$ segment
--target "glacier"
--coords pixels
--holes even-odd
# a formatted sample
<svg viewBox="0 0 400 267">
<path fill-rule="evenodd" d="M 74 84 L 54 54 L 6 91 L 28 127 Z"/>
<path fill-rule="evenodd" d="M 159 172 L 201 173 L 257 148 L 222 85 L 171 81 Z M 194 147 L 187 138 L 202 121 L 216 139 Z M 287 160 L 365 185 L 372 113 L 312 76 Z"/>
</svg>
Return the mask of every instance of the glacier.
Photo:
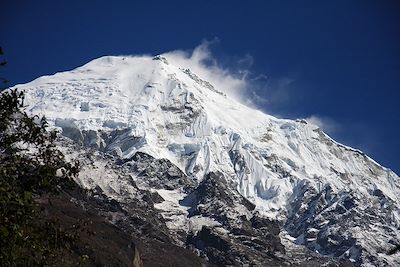
<svg viewBox="0 0 400 267">
<path fill-rule="evenodd" d="M 400 255 L 387 255 L 387 251 L 400 243 L 400 177 L 392 171 L 380 165 L 361 151 L 336 142 L 318 127 L 302 119 L 294 120 L 276 118 L 261 111 L 247 106 L 201 77 L 185 66 L 181 66 L 167 55 L 157 56 L 105 56 L 94 60 L 76 69 L 41 77 L 29 83 L 15 86 L 26 93 L 27 111 L 33 114 L 45 115 L 51 126 L 61 130 L 63 135 L 83 146 L 122 159 L 128 160 L 142 153 L 158 160 L 166 159 L 178 168 L 173 170 L 169 167 L 165 172 L 172 176 L 180 172 L 189 178 L 189 182 L 157 188 L 157 184 L 137 176 L 138 170 L 144 171 L 136 166 L 134 171 L 128 170 L 139 186 L 149 188 L 160 195 L 165 201 L 154 205 L 169 222 L 167 226 L 174 231 L 201 232 L 202 225 L 218 228 L 222 234 L 227 234 L 218 219 L 191 212 L 202 205 L 209 209 L 206 203 L 189 199 L 191 190 L 200 184 L 207 185 L 206 177 L 214 173 L 221 174 L 226 185 L 233 188 L 233 206 L 228 217 L 246 216 L 249 220 L 255 213 L 280 223 L 282 230 L 281 235 L 288 243 L 304 246 L 325 256 L 349 259 L 358 266 L 400 266 Z M 101 187 L 110 197 L 118 199 L 122 185 L 115 174 L 107 174 L 107 167 L 103 166 L 94 171 L 85 168 L 77 181 L 85 188 Z M 253 205 L 255 209 L 246 209 L 242 197 Z M 129 193 L 129 186 L 125 184 L 123 189 Z"/>
</svg>

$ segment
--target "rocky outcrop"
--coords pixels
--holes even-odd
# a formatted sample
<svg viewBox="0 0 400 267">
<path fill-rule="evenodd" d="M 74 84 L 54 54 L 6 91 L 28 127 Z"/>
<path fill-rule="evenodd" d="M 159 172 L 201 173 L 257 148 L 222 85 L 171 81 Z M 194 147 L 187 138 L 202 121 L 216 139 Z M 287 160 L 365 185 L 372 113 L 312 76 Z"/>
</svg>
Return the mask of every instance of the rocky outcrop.
<svg viewBox="0 0 400 267">
<path fill-rule="evenodd" d="M 196 181 L 190 178 L 176 166 L 166 159 L 157 159 L 145 153 L 137 152 L 131 158 L 118 160 L 116 164 L 124 165 L 125 168 L 127 168 L 141 178 L 142 182 L 146 184 L 149 188 L 158 189 L 168 189 L 166 190 L 182 189 L 186 192 L 188 192 L 194 188 L 196 184 Z"/>
<path fill-rule="evenodd" d="M 73 190 L 64 191 L 58 195 L 46 196 L 37 201 L 42 209 L 43 216 L 47 219 L 57 218 L 63 228 L 69 228 L 73 225 L 79 225 L 77 245 L 64 255 L 64 261 L 72 264 L 80 261 L 82 255 L 87 255 L 88 266 L 119 266 L 140 267 L 147 266 L 162 267 L 167 263 L 173 266 L 206 266 L 204 261 L 194 253 L 173 244 L 166 234 L 159 230 L 161 228 L 154 219 L 152 224 L 143 227 L 143 223 L 139 218 L 135 219 L 139 214 L 130 213 L 117 202 L 96 193 L 84 191 L 77 187 Z M 112 216 L 117 217 L 122 213 L 124 222 L 114 222 L 110 220 Z M 146 218 L 142 219 L 150 221 L 152 216 L 148 213 Z"/>
</svg>

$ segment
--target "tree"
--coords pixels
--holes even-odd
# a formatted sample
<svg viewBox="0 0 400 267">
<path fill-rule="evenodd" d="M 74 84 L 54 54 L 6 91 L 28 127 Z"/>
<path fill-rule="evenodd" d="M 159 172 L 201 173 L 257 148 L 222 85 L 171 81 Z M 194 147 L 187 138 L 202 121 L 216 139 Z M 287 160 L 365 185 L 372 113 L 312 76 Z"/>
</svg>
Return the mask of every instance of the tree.
<svg viewBox="0 0 400 267">
<path fill-rule="evenodd" d="M 1 83 L 0 87 L 0 91 L 5 88 L 6 88 L 7 82 L 8 82 L 5 78 L 1 77 L 0 78 L 0 83 Z M 4 60 L 0 60 L 0 67 L 4 67 L 5 66 L 7 62 Z M 3 56 L 4 54 L 3 49 L 2 51 L 2 47 L 0 47 L 0 56 Z"/>
<path fill-rule="evenodd" d="M 61 151 L 56 147 L 55 142 L 58 134 L 54 131 L 48 131 L 45 117 L 29 116 L 24 110 L 24 93 L 14 89 L 7 89 L 0 94 L 0 248 L 0 266 L 42 266 L 53 265 L 60 261 L 61 255 L 73 245 L 76 239 L 76 232 L 72 229 L 63 229 L 56 220 L 49 220 L 40 216 L 40 210 L 36 202 L 39 197 L 45 194 L 55 194 L 65 187 L 70 187 L 74 184 L 73 178 L 78 172 L 79 166 L 77 162 L 72 164 L 66 161 Z"/>
</svg>

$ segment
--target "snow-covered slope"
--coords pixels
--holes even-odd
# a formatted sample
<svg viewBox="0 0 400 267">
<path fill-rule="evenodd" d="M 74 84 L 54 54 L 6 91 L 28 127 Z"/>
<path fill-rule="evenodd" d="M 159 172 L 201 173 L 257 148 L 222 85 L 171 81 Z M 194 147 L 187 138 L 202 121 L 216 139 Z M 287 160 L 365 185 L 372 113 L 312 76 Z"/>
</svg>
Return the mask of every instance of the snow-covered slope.
<svg viewBox="0 0 400 267">
<path fill-rule="evenodd" d="M 153 57 L 142 56 L 138 57 L 102 57 L 74 70 L 39 78 L 27 84 L 15 86 L 26 91 L 26 101 L 29 111 L 35 114 L 44 114 L 51 124 L 62 129 L 64 135 L 82 144 L 128 160 L 138 152 L 143 152 L 157 159 L 168 159 L 197 184 L 203 180 L 210 172 L 223 174 L 225 180 L 256 207 L 253 212 L 280 221 L 293 240 L 325 255 L 349 258 L 359 264 L 400 265 L 399 257 L 384 253 L 400 242 L 400 178 L 391 170 L 381 166 L 362 152 L 335 142 L 317 127 L 302 120 L 291 120 L 279 119 L 243 105 L 188 69 L 181 68 L 162 56 Z M 161 191 L 171 203 L 178 203 L 179 199 L 174 200 L 174 196 L 184 197 L 189 191 L 190 186 L 176 193 Z M 238 208 L 236 214 L 249 216 L 247 212 Z M 184 212 L 180 216 L 191 216 Z M 185 207 L 175 208 L 182 211 Z"/>
</svg>

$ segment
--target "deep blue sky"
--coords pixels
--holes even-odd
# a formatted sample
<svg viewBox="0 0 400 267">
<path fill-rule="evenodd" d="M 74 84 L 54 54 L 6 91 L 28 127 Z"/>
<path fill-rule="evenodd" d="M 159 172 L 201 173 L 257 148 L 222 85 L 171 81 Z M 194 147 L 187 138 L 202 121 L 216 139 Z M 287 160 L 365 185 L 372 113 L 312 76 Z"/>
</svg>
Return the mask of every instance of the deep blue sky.
<svg viewBox="0 0 400 267">
<path fill-rule="evenodd" d="M 39 76 L 77 67 L 101 55 L 139 54 L 146 53 L 155 54 L 177 49 L 193 49 L 204 39 L 210 40 L 216 37 L 221 41 L 213 47 L 213 53 L 222 64 L 234 68 L 237 60 L 248 54 L 255 58 L 250 70 L 256 75 L 266 75 L 265 88 L 259 88 L 257 94 L 267 99 L 262 108 L 274 114 L 291 118 L 303 118 L 316 115 L 330 124 L 329 132 L 336 140 L 363 150 L 380 163 L 400 173 L 400 113 L 398 103 L 400 99 L 400 2 L 395 0 L 357 1 L 152 1 L 26 1 L 6 0 L 1 3 L 0 28 L 0 44 L 6 54 L 8 66 L 0 73 L 14 84 L 27 82 Z"/>
</svg>

